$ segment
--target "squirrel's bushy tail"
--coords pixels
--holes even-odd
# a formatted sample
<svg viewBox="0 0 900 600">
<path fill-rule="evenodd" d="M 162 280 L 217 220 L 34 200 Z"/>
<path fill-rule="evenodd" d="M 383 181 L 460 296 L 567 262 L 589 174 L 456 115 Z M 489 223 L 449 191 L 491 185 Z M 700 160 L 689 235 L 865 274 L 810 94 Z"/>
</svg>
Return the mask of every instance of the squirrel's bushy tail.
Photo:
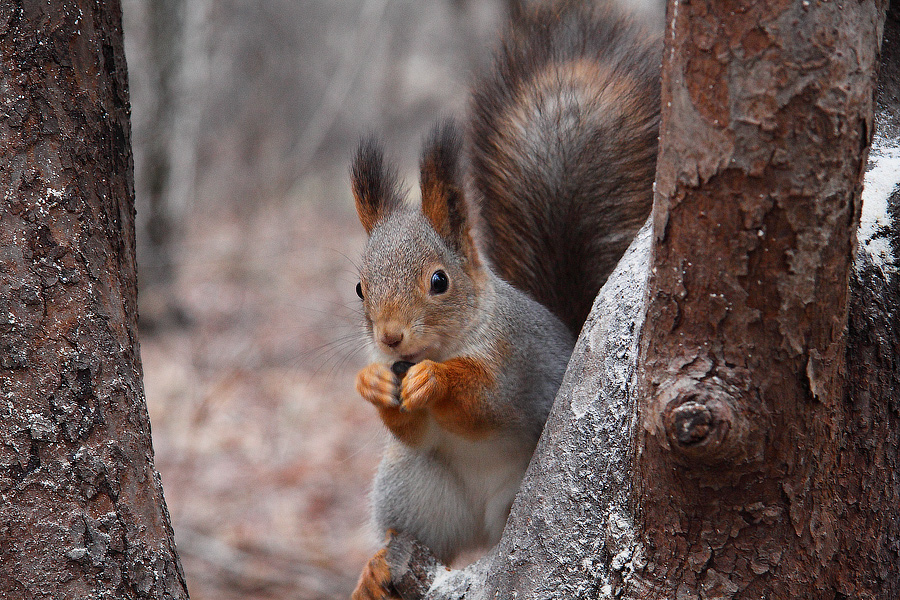
<svg viewBox="0 0 900 600">
<path fill-rule="evenodd" d="M 471 129 L 473 182 L 477 193 L 487 255 L 500 275 L 538 300 L 561 318 L 577 335 L 598 291 L 649 214 L 656 159 L 660 101 L 659 82 L 661 41 L 613 10 L 585 7 L 579 2 L 563 1 L 521 12 L 509 28 L 490 74 L 474 87 Z"/>
</svg>

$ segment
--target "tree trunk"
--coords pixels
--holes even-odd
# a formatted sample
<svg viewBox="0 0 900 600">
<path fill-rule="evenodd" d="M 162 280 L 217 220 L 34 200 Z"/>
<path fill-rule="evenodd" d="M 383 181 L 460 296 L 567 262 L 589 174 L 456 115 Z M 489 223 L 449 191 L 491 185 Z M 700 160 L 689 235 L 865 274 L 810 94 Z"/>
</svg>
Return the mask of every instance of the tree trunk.
<svg viewBox="0 0 900 600">
<path fill-rule="evenodd" d="M 0 596 L 7 598 L 188 598 L 157 471 L 153 467 L 149 422 L 143 396 L 136 326 L 133 185 L 127 82 L 119 2 L 38 2 L 26 0 L 0 4 L 0 150 L 0 190 L 0 388 L 3 398 L 0 414 Z"/>
<path fill-rule="evenodd" d="M 390 543 L 389 559 L 397 588 L 407 598 L 561 598 L 897 598 L 900 594 L 900 295 L 895 254 L 900 250 L 897 10 L 888 18 L 882 64 L 878 127 L 864 202 L 876 224 L 856 238 L 862 180 L 873 123 L 873 83 L 884 12 L 877 3 L 674 3 L 669 6 L 663 85 L 663 120 L 652 231 L 644 228 L 606 284 L 584 329 L 499 547 L 469 568 L 448 572 L 430 560 L 427 550 L 402 535 Z"/>
<path fill-rule="evenodd" d="M 721 595 L 727 597 L 861 597 L 879 590 L 869 582 L 854 582 L 857 573 L 834 568 L 843 535 L 847 491 L 834 483 L 851 433 L 844 410 L 845 357 L 850 268 L 853 260 L 863 174 L 873 121 L 873 88 L 882 13 L 873 1 L 846 10 L 838 3 L 745 4 L 672 4 L 670 39 L 663 72 L 664 110 L 653 222 L 655 251 L 651 266 L 648 313 L 642 337 L 636 499 L 641 509 L 637 524 L 647 565 L 634 574 L 654 597 Z"/>
</svg>

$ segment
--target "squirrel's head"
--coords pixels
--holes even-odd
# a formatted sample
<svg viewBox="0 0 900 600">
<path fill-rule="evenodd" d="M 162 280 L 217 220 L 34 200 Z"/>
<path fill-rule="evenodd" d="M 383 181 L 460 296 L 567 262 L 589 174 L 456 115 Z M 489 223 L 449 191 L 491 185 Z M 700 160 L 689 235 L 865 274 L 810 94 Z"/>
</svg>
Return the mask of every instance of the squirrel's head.
<svg viewBox="0 0 900 600">
<path fill-rule="evenodd" d="M 377 349 L 389 359 L 416 362 L 424 359 L 445 360 L 464 344 L 466 333 L 480 319 L 478 299 L 487 280 L 471 235 L 459 168 L 461 140 L 455 123 L 448 121 L 434 128 L 426 141 L 421 162 L 421 210 L 406 204 L 396 168 L 386 164 L 380 144 L 372 137 L 361 142 L 351 168 L 351 182 L 359 217 L 369 236 L 362 263 L 357 291 L 363 303 L 366 321 Z"/>
</svg>

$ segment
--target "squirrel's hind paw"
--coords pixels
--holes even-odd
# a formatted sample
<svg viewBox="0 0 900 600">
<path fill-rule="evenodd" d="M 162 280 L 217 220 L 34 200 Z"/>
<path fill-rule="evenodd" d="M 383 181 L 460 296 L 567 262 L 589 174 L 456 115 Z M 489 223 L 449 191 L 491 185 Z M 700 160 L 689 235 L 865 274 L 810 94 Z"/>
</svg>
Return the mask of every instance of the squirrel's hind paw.
<svg viewBox="0 0 900 600">
<path fill-rule="evenodd" d="M 358 584 L 352 595 L 350 600 L 401 600 L 400 596 L 395 591 L 392 584 L 390 571 L 386 559 L 387 548 L 382 548 L 371 558 L 362 571 Z"/>
</svg>

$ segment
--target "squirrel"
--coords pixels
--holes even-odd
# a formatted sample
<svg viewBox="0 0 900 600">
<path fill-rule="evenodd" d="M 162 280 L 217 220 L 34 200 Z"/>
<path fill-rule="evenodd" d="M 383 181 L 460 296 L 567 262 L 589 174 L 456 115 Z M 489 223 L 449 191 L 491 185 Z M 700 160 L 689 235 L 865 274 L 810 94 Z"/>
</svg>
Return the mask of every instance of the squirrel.
<svg viewBox="0 0 900 600">
<path fill-rule="evenodd" d="M 406 204 L 397 170 L 385 161 L 383 148 L 374 137 L 363 139 L 351 164 L 351 185 L 359 217 L 368 235 L 356 290 L 361 300 L 375 359 L 357 375 L 357 392 L 374 406 L 391 435 L 372 488 L 374 522 L 383 533 L 406 532 L 427 546 L 447 565 L 462 551 L 496 544 L 561 382 L 577 335 L 600 288 L 651 210 L 659 120 L 659 40 L 610 8 L 597 9 L 567 0 L 520 12 L 509 27 L 491 72 L 474 85 L 467 139 L 451 119 L 436 126 L 425 140 L 420 166 L 421 208 Z M 396 598 L 383 547 L 364 569 L 352 599 Z M 469 153 L 469 173 L 464 172 L 464 148 Z"/>
</svg>

